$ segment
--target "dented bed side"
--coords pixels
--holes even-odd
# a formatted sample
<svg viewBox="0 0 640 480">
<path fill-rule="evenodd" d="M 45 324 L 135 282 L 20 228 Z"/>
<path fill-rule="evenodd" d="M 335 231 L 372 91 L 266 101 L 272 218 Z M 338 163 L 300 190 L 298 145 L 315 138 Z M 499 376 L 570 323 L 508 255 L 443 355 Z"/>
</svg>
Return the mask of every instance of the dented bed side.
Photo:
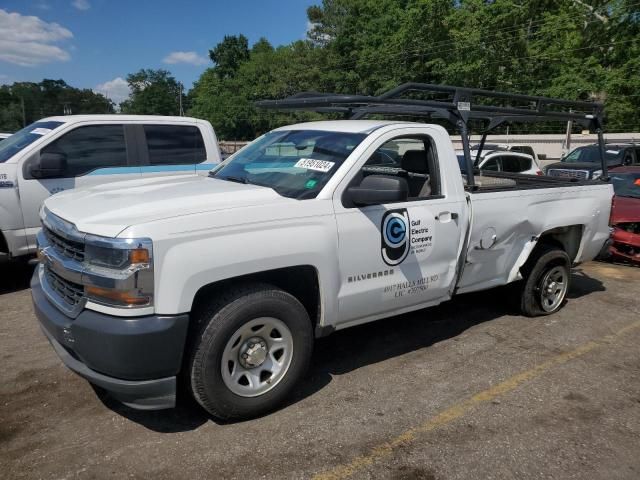
<svg viewBox="0 0 640 480">
<path fill-rule="evenodd" d="M 597 256 L 608 237 L 609 206 L 613 192 L 611 184 L 596 184 L 525 190 L 516 190 L 474 193 L 470 194 L 473 217 L 465 265 L 458 287 L 459 293 L 484 289 L 506 284 L 521 278 L 520 270 L 538 243 L 543 242 L 559 244 L 569 255 L 574 264 L 593 259 Z"/>
</svg>

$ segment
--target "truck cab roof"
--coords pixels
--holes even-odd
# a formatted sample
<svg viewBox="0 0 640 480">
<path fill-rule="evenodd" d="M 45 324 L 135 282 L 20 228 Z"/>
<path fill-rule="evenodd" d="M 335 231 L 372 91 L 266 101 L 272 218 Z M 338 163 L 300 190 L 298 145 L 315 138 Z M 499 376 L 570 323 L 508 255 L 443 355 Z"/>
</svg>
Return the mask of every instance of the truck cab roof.
<svg viewBox="0 0 640 480">
<path fill-rule="evenodd" d="M 38 121 L 53 121 L 69 123 L 96 121 L 103 121 L 120 123 L 123 122 L 155 122 L 186 123 L 196 123 L 203 122 L 203 120 L 191 117 L 170 116 L 150 115 L 133 115 L 111 114 L 88 114 L 86 115 L 75 115 L 55 116 L 44 118 Z"/>
</svg>

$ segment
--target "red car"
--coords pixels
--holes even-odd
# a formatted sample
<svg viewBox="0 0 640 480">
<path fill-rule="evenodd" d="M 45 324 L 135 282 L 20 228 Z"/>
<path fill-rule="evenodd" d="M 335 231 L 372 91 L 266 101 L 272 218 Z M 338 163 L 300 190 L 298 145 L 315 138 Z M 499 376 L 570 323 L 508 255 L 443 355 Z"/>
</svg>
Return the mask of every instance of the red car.
<svg viewBox="0 0 640 480">
<path fill-rule="evenodd" d="M 615 193 L 610 221 L 613 228 L 612 243 L 609 250 L 613 259 L 630 262 L 640 267 L 640 167 L 621 167 L 609 172 Z"/>
</svg>

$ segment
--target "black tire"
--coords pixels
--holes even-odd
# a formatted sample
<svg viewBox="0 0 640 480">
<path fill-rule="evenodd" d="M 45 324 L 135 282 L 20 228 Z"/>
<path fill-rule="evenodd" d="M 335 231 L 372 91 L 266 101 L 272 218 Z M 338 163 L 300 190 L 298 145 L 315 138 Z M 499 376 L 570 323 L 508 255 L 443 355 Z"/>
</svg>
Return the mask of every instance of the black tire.
<svg viewBox="0 0 640 480">
<path fill-rule="evenodd" d="M 267 284 L 252 284 L 252 285 L 233 287 L 223 292 L 195 313 L 196 330 L 192 339 L 188 371 L 192 394 L 198 403 L 213 416 L 223 420 L 237 420 L 255 417 L 271 411 L 277 408 L 301 379 L 308 368 L 313 350 L 314 336 L 311 322 L 307 312 L 301 303 L 292 295 L 274 286 Z M 225 383 L 222 372 L 222 359 L 225 348 L 239 329 L 251 321 L 263 317 L 272 317 L 282 322 L 288 327 L 293 344 L 290 364 L 278 382 L 265 393 L 252 397 L 241 396 L 233 392 Z"/>
<path fill-rule="evenodd" d="M 541 244 L 536 249 L 527 263 L 522 269 L 522 273 L 524 278 L 520 293 L 520 310 L 525 316 L 534 317 L 548 315 L 556 312 L 562 308 L 566 302 L 566 293 L 568 292 L 570 279 L 570 260 L 566 252 L 560 248 L 553 245 Z M 562 271 L 566 281 L 566 286 L 559 302 L 551 307 L 543 305 L 544 300 L 542 283 L 545 281 L 547 275 L 553 271 L 557 272 Z"/>
</svg>

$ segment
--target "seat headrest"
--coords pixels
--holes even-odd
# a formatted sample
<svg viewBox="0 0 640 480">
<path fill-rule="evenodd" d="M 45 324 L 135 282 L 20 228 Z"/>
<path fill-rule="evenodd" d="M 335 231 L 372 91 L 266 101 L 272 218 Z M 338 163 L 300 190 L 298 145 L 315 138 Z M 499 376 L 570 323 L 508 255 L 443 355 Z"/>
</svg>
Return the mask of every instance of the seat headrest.
<svg viewBox="0 0 640 480">
<path fill-rule="evenodd" d="M 407 171 L 415 173 L 428 173 L 427 156 L 425 150 L 407 150 L 404 154 L 402 158 L 401 165 L 402 169 Z"/>
</svg>

